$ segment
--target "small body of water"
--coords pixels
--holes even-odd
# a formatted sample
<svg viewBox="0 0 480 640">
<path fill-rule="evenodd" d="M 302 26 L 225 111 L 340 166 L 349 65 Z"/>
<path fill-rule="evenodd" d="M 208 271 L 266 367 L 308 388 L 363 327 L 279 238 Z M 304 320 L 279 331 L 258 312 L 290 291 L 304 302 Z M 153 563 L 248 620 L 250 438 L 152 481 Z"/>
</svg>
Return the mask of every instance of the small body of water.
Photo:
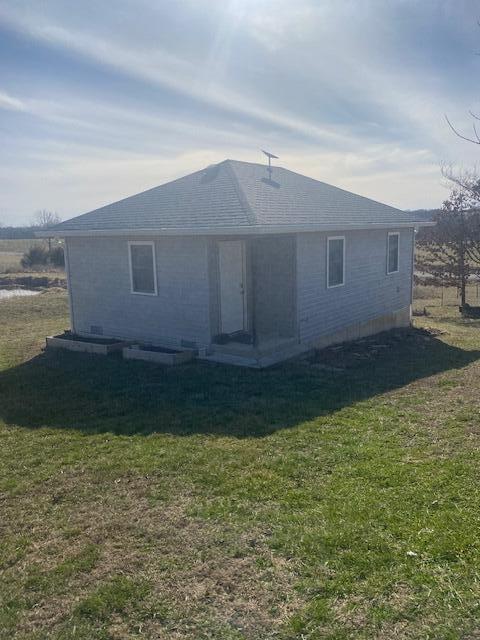
<svg viewBox="0 0 480 640">
<path fill-rule="evenodd" d="M 22 297 L 38 295 L 41 292 L 26 289 L 22 289 L 18 288 L 19 289 L 0 289 L 0 301 L 8 299 L 15 297 Z"/>
</svg>

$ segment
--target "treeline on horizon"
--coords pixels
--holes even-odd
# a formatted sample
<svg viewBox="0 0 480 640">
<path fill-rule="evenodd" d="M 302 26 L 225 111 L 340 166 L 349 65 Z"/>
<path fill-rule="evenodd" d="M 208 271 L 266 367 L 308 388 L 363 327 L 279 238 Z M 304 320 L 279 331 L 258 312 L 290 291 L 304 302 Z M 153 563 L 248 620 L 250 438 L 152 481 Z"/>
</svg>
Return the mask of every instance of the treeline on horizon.
<svg viewBox="0 0 480 640">
<path fill-rule="evenodd" d="M 0 226 L 0 239 L 10 239 L 14 240 L 21 239 L 35 239 L 35 232 L 39 230 L 38 226 L 29 225 L 31 226 L 21 226 L 17 227 L 13 226 Z"/>
</svg>

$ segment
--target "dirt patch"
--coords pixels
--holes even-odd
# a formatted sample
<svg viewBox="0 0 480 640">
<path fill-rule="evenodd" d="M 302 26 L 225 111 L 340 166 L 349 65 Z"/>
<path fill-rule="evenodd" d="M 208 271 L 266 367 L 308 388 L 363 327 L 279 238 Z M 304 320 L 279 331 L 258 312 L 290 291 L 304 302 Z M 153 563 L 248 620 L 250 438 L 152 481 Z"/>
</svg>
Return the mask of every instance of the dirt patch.
<svg viewBox="0 0 480 640">
<path fill-rule="evenodd" d="M 336 345 L 315 351 L 308 360 L 314 367 L 329 369 L 333 372 L 353 368 L 367 361 L 372 361 L 386 353 L 390 354 L 394 350 L 407 346 L 424 348 L 425 344 L 446 332 L 435 328 L 406 328 L 385 332 L 369 337 Z"/>
<path fill-rule="evenodd" d="M 39 275 L 37 276 L 2 275 L 0 278 L 0 287 L 9 287 L 14 286 L 29 289 L 52 288 L 52 287 L 66 289 L 67 287 L 66 276 L 60 276 L 56 277 Z"/>
<path fill-rule="evenodd" d="M 175 489 L 175 502 L 152 503 L 150 495 L 156 488 L 155 478 L 125 476 L 100 487 L 88 473 L 72 473 L 39 485 L 34 499 L 38 515 L 30 516 L 25 502 L 23 526 L 27 532 L 33 528 L 35 540 L 22 560 L 7 571 L 24 583 L 33 572 L 43 576 L 46 585 L 53 581 L 51 586 L 39 591 L 38 600 L 22 617 L 12 638 L 19 638 L 28 633 L 52 631 L 74 623 L 72 616 L 77 604 L 98 586 L 119 575 L 130 576 L 147 581 L 151 589 L 146 601 L 138 604 L 138 615 L 130 612 L 128 622 L 112 618 L 112 637 L 127 638 L 136 624 L 141 624 L 143 637 L 160 639 L 169 628 L 168 638 L 195 638 L 194 631 L 204 625 L 221 630 L 237 631 L 247 638 L 274 638 L 282 625 L 299 605 L 293 586 L 296 580 L 295 571 L 288 561 L 272 553 L 268 545 L 268 534 L 258 530 L 239 530 L 223 523 L 193 517 L 188 513 L 195 503 L 195 497 Z M 99 551 L 93 566 L 73 573 L 66 580 L 55 583 L 60 565 L 73 560 L 80 551 L 94 546 Z M 2 526 L 4 535 L 14 524 Z M 18 535 L 18 502 L 16 507 Z"/>
<path fill-rule="evenodd" d="M 369 617 L 373 605 L 389 611 L 391 615 L 395 618 L 394 622 L 386 621 L 380 626 L 375 636 L 378 640 L 385 640 L 393 638 L 402 638 L 411 637 L 408 621 L 408 610 L 415 597 L 411 589 L 407 584 L 399 583 L 393 587 L 390 595 L 369 599 L 358 596 L 352 596 L 346 599 L 338 599 L 333 608 L 335 623 L 344 630 L 348 630 L 353 634 L 357 634 L 360 630 L 368 628 L 370 622 Z M 404 621 L 401 617 L 405 616 Z"/>
</svg>

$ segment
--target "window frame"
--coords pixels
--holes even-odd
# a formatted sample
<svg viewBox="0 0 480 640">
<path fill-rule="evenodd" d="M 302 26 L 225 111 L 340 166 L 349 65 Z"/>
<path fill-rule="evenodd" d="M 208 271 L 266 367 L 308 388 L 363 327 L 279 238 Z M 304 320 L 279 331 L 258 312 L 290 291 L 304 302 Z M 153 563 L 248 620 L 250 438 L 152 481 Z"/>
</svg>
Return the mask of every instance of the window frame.
<svg viewBox="0 0 480 640">
<path fill-rule="evenodd" d="M 399 230 L 394 232 L 387 232 L 387 244 L 386 267 L 386 271 L 387 275 L 392 275 L 400 272 L 400 234 Z M 390 237 L 397 236 L 398 239 L 397 244 L 397 266 L 396 270 L 392 271 L 389 270 L 390 244 Z"/>
<path fill-rule="evenodd" d="M 326 273 L 327 289 L 331 289 L 344 286 L 346 278 L 345 279 L 346 271 L 346 241 L 345 236 L 327 236 L 327 248 Z M 342 266 L 342 282 L 337 284 L 329 285 L 330 272 L 329 264 L 330 250 L 330 241 L 335 240 L 343 240 Z"/>
<path fill-rule="evenodd" d="M 128 241 L 128 258 L 129 262 L 130 284 L 130 293 L 135 295 L 154 296 L 158 296 L 157 275 L 157 265 L 156 258 L 155 241 Z M 139 245 L 148 246 L 152 246 L 153 269 L 154 283 L 154 291 L 152 292 L 135 291 L 134 288 L 133 269 L 131 247 L 133 246 L 137 246 Z"/>
</svg>

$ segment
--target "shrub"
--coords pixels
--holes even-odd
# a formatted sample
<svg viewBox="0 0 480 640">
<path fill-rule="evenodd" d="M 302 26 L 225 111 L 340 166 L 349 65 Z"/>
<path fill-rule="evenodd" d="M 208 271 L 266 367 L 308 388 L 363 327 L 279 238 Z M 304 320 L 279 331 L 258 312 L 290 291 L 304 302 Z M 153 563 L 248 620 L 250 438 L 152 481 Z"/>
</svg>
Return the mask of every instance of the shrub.
<svg viewBox="0 0 480 640">
<path fill-rule="evenodd" d="M 65 261 L 64 250 L 62 246 L 59 245 L 52 248 L 49 253 L 49 260 L 52 265 L 56 267 L 65 267 Z"/>
<path fill-rule="evenodd" d="M 34 268 L 45 267 L 50 264 L 55 267 L 65 267 L 65 259 L 63 247 L 59 245 L 55 246 L 49 250 L 45 247 L 41 245 L 33 245 L 26 251 L 21 260 L 22 268 Z"/>
<path fill-rule="evenodd" d="M 49 253 L 47 249 L 40 245 L 33 245 L 25 252 L 21 260 L 21 264 L 23 268 L 29 268 L 41 266 L 45 266 L 48 262 L 49 257 Z"/>
</svg>

